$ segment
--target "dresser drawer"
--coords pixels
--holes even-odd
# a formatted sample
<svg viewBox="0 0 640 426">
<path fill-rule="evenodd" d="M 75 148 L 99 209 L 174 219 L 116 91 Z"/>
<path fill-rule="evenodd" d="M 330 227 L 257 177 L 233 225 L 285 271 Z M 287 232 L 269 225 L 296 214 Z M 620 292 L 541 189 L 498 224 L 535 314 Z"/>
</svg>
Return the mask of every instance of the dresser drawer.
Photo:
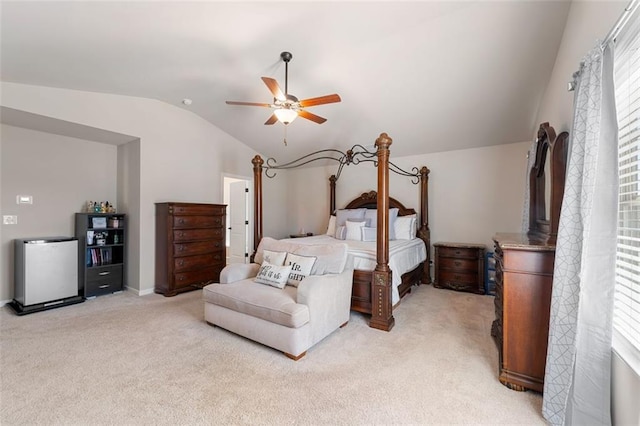
<svg viewBox="0 0 640 426">
<path fill-rule="evenodd" d="M 173 203 L 170 208 L 170 213 L 177 215 L 193 215 L 216 216 L 221 216 L 225 215 L 226 209 L 224 205 L 193 204 L 185 204 Z"/>
<path fill-rule="evenodd" d="M 123 290 L 123 270 L 122 265 L 118 265 L 114 266 L 110 266 L 87 269 L 87 279 L 85 285 L 84 293 L 85 297 L 93 297 L 111 293 Z"/>
<path fill-rule="evenodd" d="M 112 279 L 118 279 L 122 282 L 123 270 L 122 265 L 110 265 L 108 266 L 96 267 L 87 269 L 87 282 L 98 281 L 102 281 Z"/>
<path fill-rule="evenodd" d="M 182 243 L 174 244 L 174 256 L 187 256 L 192 255 L 209 253 L 217 251 L 224 251 L 224 246 L 222 241 L 218 240 L 207 240 L 205 241 L 201 241 Z"/>
<path fill-rule="evenodd" d="M 475 259 L 479 259 L 479 250 L 477 249 L 462 248 L 452 247 L 437 247 L 439 256 L 446 257 L 462 258 Z"/>
<path fill-rule="evenodd" d="M 189 228 L 224 227 L 223 216 L 173 216 L 173 225 L 174 229 Z"/>
<path fill-rule="evenodd" d="M 221 226 L 217 228 L 191 229 L 187 229 L 175 230 L 173 232 L 174 242 L 192 241 L 201 240 L 220 240 L 223 238 L 224 230 Z"/>
<path fill-rule="evenodd" d="M 222 264 L 224 260 L 224 253 L 222 251 L 201 255 L 188 256 L 176 258 L 174 260 L 174 270 L 176 273 L 185 271 L 202 269 L 216 265 L 218 266 Z"/>
<path fill-rule="evenodd" d="M 180 288 L 190 286 L 202 287 L 207 284 L 214 282 L 219 282 L 219 278 L 220 272 L 224 265 L 220 264 L 211 267 L 198 270 L 174 274 L 175 287 Z"/>
<path fill-rule="evenodd" d="M 478 263 L 477 259 L 453 258 L 441 257 L 439 260 L 439 267 L 443 269 L 461 272 L 476 273 L 477 275 L 478 267 Z"/>
</svg>

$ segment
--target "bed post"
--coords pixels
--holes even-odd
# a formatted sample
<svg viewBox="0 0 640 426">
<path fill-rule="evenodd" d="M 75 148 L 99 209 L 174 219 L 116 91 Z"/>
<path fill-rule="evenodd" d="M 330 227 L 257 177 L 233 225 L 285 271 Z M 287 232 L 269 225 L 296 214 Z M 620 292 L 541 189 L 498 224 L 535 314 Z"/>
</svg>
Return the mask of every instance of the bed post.
<svg viewBox="0 0 640 426">
<path fill-rule="evenodd" d="M 330 184 L 330 210 L 329 215 L 332 215 L 336 213 L 336 183 L 337 179 L 335 175 L 331 175 L 329 178 Z"/>
<path fill-rule="evenodd" d="M 430 252 L 431 248 L 430 239 L 430 233 L 428 215 L 428 178 L 430 171 L 426 166 L 423 166 L 420 171 L 420 181 L 421 185 L 420 200 L 420 209 L 421 225 L 418 231 L 418 237 L 424 241 L 426 246 L 426 257 L 423 268 L 422 283 L 427 284 L 431 284 L 430 265 L 431 256 Z"/>
<path fill-rule="evenodd" d="M 253 240 L 254 250 L 249 261 L 253 263 L 256 252 L 262 236 L 263 227 L 262 220 L 262 165 L 264 164 L 264 160 L 257 154 L 252 160 L 254 176 L 254 235 Z"/>
<path fill-rule="evenodd" d="M 386 133 L 382 133 L 376 141 L 378 164 L 377 211 L 377 264 L 374 271 L 371 289 L 372 313 L 370 327 L 390 332 L 395 322 L 392 312 L 391 287 L 392 280 L 391 271 L 388 266 L 389 250 L 389 236 L 388 232 L 389 222 L 389 150 L 392 140 Z"/>
</svg>

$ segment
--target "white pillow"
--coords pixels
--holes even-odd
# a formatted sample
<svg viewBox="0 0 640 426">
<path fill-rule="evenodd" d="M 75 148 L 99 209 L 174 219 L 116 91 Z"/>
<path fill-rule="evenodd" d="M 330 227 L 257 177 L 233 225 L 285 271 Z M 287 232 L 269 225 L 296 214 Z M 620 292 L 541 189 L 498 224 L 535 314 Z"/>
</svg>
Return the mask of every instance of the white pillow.
<svg viewBox="0 0 640 426">
<path fill-rule="evenodd" d="M 329 221 L 326 233 L 326 235 L 334 236 L 336 231 L 336 216 L 332 215 L 331 214 Z"/>
<path fill-rule="evenodd" d="M 357 221 L 359 222 L 351 221 L 346 221 L 346 233 L 345 240 L 353 240 L 362 241 L 362 229 L 367 221 Z"/>
<path fill-rule="evenodd" d="M 362 230 L 362 241 L 376 241 L 377 235 L 377 228 L 373 227 L 368 227 L 366 226 L 361 228 Z"/>
<path fill-rule="evenodd" d="M 267 262 L 263 262 L 255 278 L 255 282 L 272 286 L 281 289 L 285 287 L 291 271 L 291 265 L 283 266 L 272 265 Z"/>
<path fill-rule="evenodd" d="M 389 211 L 389 240 L 393 240 L 397 239 L 395 232 L 395 221 L 398 216 L 399 208 L 390 208 Z M 365 213 L 365 219 L 369 220 L 365 226 L 373 228 L 377 228 L 377 209 L 367 209 Z"/>
<path fill-rule="evenodd" d="M 416 215 L 398 216 L 395 221 L 394 228 L 396 239 L 411 240 L 415 238 L 415 229 Z"/>
<path fill-rule="evenodd" d="M 375 228 L 377 227 L 377 209 L 367 209 L 364 216 L 367 221 L 366 227 L 370 227 Z"/>
<path fill-rule="evenodd" d="M 316 257 L 308 256 L 302 256 L 289 253 L 285 261 L 286 265 L 291 267 L 290 273 L 286 282 L 286 284 L 297 287 L 302 280 L 303 279 L 311 274 L 311 271 L 316 260 Z"/>
<path fill-rule="evenodd" d="M 389 209 L 389 240 L 394 240 L 396 239 L 395 230 L 395 222 L 397 218 L 399 210 L 398 208 L 393 208 Z"/>
<path fill-rule="evenodd" d="M 345 240 L 346 236 L 346 226 L 342 225 L 344 226 L 336 226 L 335 238 L 339 240 Z"/>
<path fill-rule="evenodd" d="M 279 252 L 268 250 L 263 250 L 263 262 L 267 262 L 272 265 L 280 266 L 284 265 L 285 259 L 287 255 L 287 252 Z"/>
<path fill-rule="evenodd" d="M 342 209 L 336 211 L 336 226 L 343 226 L 348 219 L 355 220 L 359 221 L 364 219 L 365 211 L 368 209 L 362 208 L 358 209 Z"/>
</svg>

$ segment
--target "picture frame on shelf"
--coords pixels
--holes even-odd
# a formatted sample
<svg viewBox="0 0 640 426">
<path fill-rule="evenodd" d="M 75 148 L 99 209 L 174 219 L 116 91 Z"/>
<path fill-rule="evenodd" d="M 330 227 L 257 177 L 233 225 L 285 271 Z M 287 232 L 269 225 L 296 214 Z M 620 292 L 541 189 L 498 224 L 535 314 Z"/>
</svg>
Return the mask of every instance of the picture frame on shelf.
<svg viewBox="0 0 640 426">
<path fill-rule="evenodd" d="M 105 217 L 92 217 L 91 219 L 92 223 L 92 227 L 95 229 L 102 229 L 107 228 L 107 218 Z"/>
</svg>

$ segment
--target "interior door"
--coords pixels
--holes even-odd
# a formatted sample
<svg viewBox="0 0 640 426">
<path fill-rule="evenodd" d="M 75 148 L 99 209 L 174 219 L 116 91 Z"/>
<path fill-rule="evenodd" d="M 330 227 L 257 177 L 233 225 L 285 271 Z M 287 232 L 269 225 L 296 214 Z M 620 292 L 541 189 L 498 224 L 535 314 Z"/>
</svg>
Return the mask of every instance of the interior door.
<svg viewBox="0 0 640 426">
<path fill-rule="evenodd" d="M 248 198 L 247 185 L 247 181 L 238 181 L 230 184 L 229 203 L 230 228 L 229 239 L 229 254 L 228 263 L 248 263 L 248 227 L 247 202 Z"/>
</svg>

